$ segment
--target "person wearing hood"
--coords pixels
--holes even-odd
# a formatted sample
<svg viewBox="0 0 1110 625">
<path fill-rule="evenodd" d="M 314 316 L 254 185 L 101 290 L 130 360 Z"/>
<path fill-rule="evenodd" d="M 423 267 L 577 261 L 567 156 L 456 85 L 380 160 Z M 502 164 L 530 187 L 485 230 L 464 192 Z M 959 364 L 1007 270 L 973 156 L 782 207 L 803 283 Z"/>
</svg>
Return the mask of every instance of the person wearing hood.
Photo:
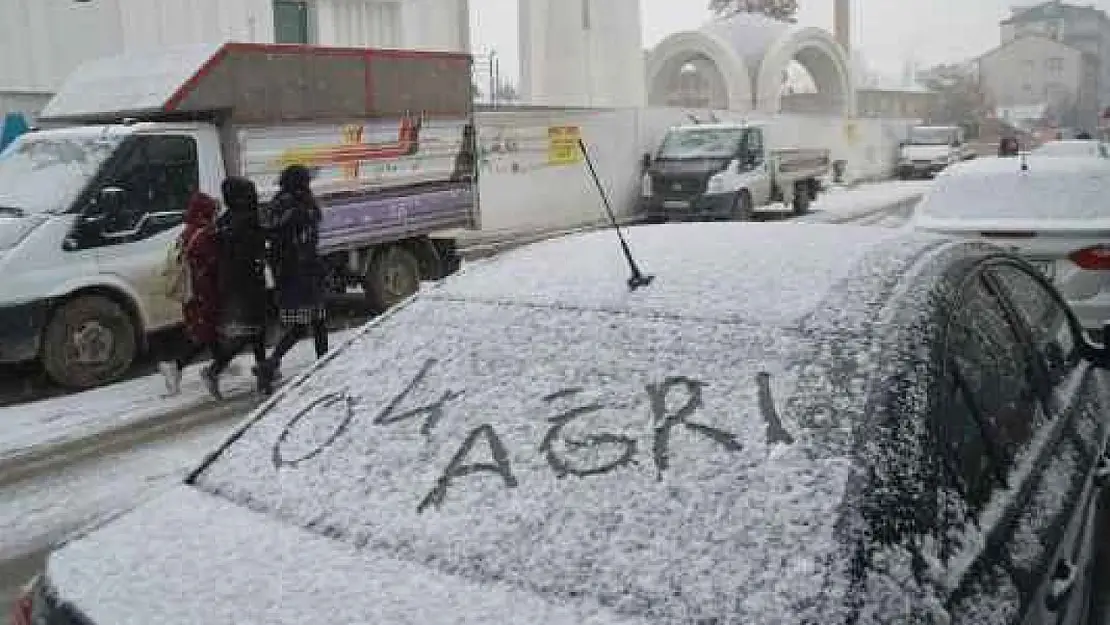
<svg viewBox="0 0 1110 625">
<path fill-rule="evenodd" d="M 317 357 L 322 357 L 328 350 L 325 298 L 325 267 L 318 253 L 318 246 L 322 213 L 311 190 L 311 172 L 303 165 L 291 165 L 283 171 L 279 179 L 279 191 L 269 205 L 264 226 L 267 231 L 270 244 L 270 258 L 276 281 L 281 322 L 285 330 L 270 357 L 257 368 L 259 386 L 263 393 L 271 393 L 275 375 L 285 354 L 299 341 L 312 333 Z"/>
<path fill-rule="evenodd" d="M 158 366 L 165 378 L 167 393 L 172 396 L 180 393 L 180 386 L 183 370 L 207 350 L 214 354 L 218 353 L 218 327 L 220 315 L 219 263 L 219 248 L 215 228 L 215 221 L 219 206 L 215 199 L 198 191 L 191 198 L 187 206 L 184 219 L 185 227 L 181 237 L 184 261 L 187 265 L 191 297 L 182 304 L 184 323 L 184 341 L 176 345 L 175 356 Z M 218 396 L 215 378 L 210 367 L 202 369 L 202 377 L 209 391 Z"/>
<path fill-rule="evenodd" d="M 250 180 L 240 177 L 230 177 L 222 183 L 222 194 L 227 211 L 216 221 L 216 234 L 219 250 L 219 289 L 221 305 L 219 329 L 221 344 L 210 367 L 210 375 L 215 379 L 226 370 L 232 359 L 248 347 L 252 348 L 257 370 L 266 360 L 265 343 L 267 292 L 264 273 L 265 253 L 265 237 L 260 221 L 257 188 Z M 219 390 L 217 382 L 215 390 L 218 396 Z"/>
</svg>

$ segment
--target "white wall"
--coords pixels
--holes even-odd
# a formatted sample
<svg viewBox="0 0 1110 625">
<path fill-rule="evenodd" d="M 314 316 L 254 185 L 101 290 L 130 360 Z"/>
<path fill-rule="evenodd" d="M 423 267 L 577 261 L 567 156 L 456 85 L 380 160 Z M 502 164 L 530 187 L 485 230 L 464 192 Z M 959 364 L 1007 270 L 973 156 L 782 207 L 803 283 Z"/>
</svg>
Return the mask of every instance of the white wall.
<svg viewBox="0 0 1110 625">
<path fill-rule="evenodd" d="M 552 165 L 548 163 L 548 127 L 553 126 L 577 126 L 590 149 L 599 174 L 619 216 L 632 216 L 641 185 L 641 155 L 654 151 L 669 126 L 689 123 L 688 111 L 707 122 L 709 112 L 666 108 L 565 111 L 552 109 L 512 110 L 478 113 L 479 142 L 483 152 L 480 174 L 480 199 L 482 230 L 478 237 L 498 237 L 565 229 L 597 223 L 604 218 L 603 207 L 584 164 Z M 836 117 L 783 114 L 760 118 L 720 110 L 713 114 L 722 121 L 750 120 L 767 122 L 771 147 L 823 147 L 831 150 L 833 158 L 847 161 L 846 177 L 848 181 L 887 178 L 893 173 L 898 144 L 905 137 L 912 120 L 882 119 L 861 119 L 848 122 Z M 497 145 L 508 147 L 495 151 Z"/>
<path fill-rule="evenodd" d="M 87 3 L 70 0 L 0 0 L 0 60 L 0 92 L 52 92 L 76 66 L 87 59 L 168 45 L 220 41 L 273 42 L 272 0 L 93 0 Z M 309 24 L 319 45 L 394 47 L 459 51 L 468 48 L 468 0 L 316 0 Z"/>
<path fill-rule="evenodd" d="M 123 35 L 119 19 L 118 0 L 100 0 L 88 3 L 76 3 L 71 0 L 0 0 L 0 24 L 3 35 L 0 40 L 0 91 L 51 91 L 78 64 L 86 58 L 108 55 L 117 52 Z"/>
<path fill-rule="evenodd" d="M 228 40 L 259 42 L 270 42 L 273 38 L 273 22 L 272 3 L 268 0 L 116 0 L 119 6 L 119 19 L 122 25 L 123 45 L 128 50 L 155 48 L 161 46 L 213 42 Z"/>
<path fill-rule="evenodd" d="M 645 101 L 645 83 L 639 0 L 520 0 L 519 9 L 520 52 L 522 75 L 522 95 L 527 102 L 534 105 L 609 107 L 642 106 Z"/>
</svg>

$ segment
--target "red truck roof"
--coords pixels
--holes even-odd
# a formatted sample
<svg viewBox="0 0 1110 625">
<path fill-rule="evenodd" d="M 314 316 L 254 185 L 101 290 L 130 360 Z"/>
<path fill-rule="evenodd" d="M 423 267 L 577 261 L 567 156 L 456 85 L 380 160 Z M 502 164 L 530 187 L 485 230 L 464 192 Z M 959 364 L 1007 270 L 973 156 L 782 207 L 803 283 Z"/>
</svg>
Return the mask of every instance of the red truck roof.
<svg viewBox="0 0 1110 625">
<path fill-rule="evenodd" d="M 85 62 L 69 76 L 39 116 L 41 120 L 91 123 L 112 122 L 125 118 L 160 119 L 219 114 L 230 121 L 251 124 L 266 124 L 286 121 L 393 117 L 411 112 L 454 117 L 468 114 L 472 108 L 470 55 L 453 53 L 273 44 L 227 43 L 166 48 L 156 52 L 137 52 Z"/>
</svg>

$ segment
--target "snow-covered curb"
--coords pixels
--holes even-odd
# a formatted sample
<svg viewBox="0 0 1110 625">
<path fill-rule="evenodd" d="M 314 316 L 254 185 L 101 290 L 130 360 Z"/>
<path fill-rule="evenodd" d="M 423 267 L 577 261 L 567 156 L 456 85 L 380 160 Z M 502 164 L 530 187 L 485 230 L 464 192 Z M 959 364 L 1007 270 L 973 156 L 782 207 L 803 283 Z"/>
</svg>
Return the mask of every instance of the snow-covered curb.
<svg viewBox="0 0 1110 625">
<path fill-rule="evenodd" d="M 845 223 L 855 221 L 882 212 L 892 212 L 917 204 L 930 186 L 932 181 L 894 181 L 883 183 L 869 184 L 851 188 L 835 188 L 828 191 L 817 200 L 812 207 L 812 214 L 806 217 L 806 222 L 825 223 Z"/>
<path fill-rule="evenodd" d="M 155 431 L 189 423 L 198 419 L 207 420 L 232 417 L 236 411 L 246 414 L 257 401 L 250 372 L 253 363 L 249 356 L 237 359 L 233 369 L 240 373 L 225 375 L 222 386 L 225 399 L 220 403 L 209 396 L 198 375 L 200 364 L 186 371 L 180 396 L 166 398 L 163 378 L 159 375 L 151 375 L 80 393 L 0 409 L 0 484 L 54 464 L 57 459 L 85 454 L 122 437 L 141 437 Z M 283 372 L 286 378 L 291 378 L 310 367 L 315 359 L 311 341 L 304 341 L 295 348 L 283 363 Z M 350 330 L 333 334 L 332 342 L 338 344 L 351 334 Z"/>
</svg>

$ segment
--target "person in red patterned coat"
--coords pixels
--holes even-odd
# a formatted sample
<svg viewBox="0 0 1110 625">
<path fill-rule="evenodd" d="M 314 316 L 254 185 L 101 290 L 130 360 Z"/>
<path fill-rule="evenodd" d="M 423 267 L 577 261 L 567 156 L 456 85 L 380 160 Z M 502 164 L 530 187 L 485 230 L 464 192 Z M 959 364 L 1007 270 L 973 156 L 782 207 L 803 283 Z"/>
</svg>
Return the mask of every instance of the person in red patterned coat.
<svg viewBox="0 0 1110 625">
<path fill-rule="evenodd" d="M 193 362 L 207 349 L 214 357 L 219 354 L 219 326 L 221 313 L 218 262 L 221 253 L 215 227 L 219 204 L 215 199 L 198 191 L 191 198 L 185 213 L 185 228 L 181 236 L 184 243 L 185 260 L 188 265 L 191 288 L 191 298 L 183 304 L 185 340 L 176 346 L 175 357 L 159 366 L 165 378 L 168 395 L 179 394 L 183 369 Z M 202 377 L 210 393 L 219 398 L 217 378 L 208 366 L 202 372 Z"/>
</svg>

